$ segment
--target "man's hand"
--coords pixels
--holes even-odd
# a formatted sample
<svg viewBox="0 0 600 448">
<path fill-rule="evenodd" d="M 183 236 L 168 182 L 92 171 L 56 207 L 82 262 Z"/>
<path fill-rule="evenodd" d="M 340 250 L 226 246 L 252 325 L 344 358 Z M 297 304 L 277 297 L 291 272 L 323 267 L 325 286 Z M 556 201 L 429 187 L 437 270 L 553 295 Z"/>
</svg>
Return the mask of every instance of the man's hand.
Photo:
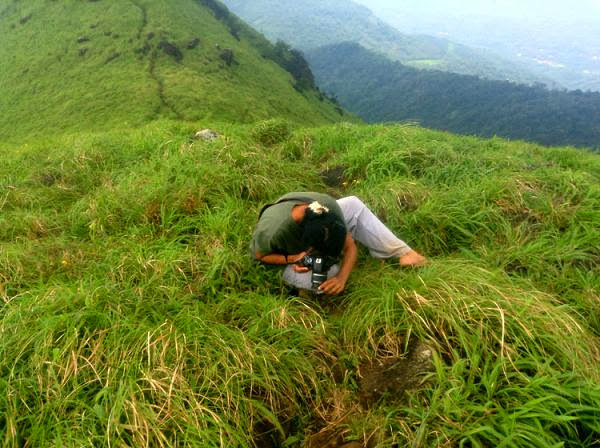
<svg viewBox="0 0 600 448">
<path fill-rule="evenodd" d="M 319 289 L 328 295 L 337 295 L 343 292 L 343 291 L 347 282 L 338 276 L 335 276 L 322 283 Z"/>
<path fill-rule="evenodd" d="M 305 256 L 309 254 L 310 252 L 311 251 L 307 250 L 294 255 L 288 255 L 286 258 L 289 264 L 294 264 L 302 260 Z"/>
<path fill-rule="evenodd" d="M 309 254 L 309 250 L 302 252 L 298 254 L 292 255 L 287 256 L 286 258 L 290 264 L 294 264 L 293 265 L 292 267 L 295 272 L 300 273 L 304 273 L 309 271 L 310 269 L 307 267 L 298 265 L 297 263 L 302 260 L 305 256 Z"/>
<path fill-rule="evenodd" d="M 329 295 L 338 295 L 344 291 L 346 283 L 355 264 L 357 259 L 357 250 L 356 245 L 350 233 L 347 233 L 344 245 L 341 269 L 337 275 L 323 282 L 319 289 Z"/>
</svg>

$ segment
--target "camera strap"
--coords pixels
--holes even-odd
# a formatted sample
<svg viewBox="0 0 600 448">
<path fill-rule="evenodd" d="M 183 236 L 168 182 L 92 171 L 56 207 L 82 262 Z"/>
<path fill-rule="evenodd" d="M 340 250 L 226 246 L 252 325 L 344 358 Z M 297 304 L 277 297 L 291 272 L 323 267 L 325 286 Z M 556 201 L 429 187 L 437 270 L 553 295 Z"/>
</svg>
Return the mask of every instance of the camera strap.
<svg viewBox="0 0 600 448">
<path fill-rule="evenodd" d="M 281 199 L 273 203 L 267 204 L 261 208 L 261 209 L 259 213 L 258 219 L 260 219 L 264 212 L 270 207 L 281 203 L 294 201 L 298 201 L 302 203 L 306 203 L 311 204 L 314 200 L 310 198 L 306 197 L 302 197 L 298 196 L 299 197 L 290 197 Z"/>
</svg>

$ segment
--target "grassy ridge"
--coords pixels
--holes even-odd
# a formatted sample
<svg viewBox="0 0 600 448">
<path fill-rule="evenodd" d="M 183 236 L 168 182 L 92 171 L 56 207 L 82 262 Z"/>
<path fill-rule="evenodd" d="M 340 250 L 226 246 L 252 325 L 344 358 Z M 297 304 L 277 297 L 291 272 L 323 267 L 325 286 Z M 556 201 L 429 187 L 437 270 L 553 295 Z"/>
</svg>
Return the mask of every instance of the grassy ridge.
<svg viewBox="0 0 600 448">
<path fill-rule="evenodd" d="M 0 52 L 0 141 L 27 141 L 27 137 L 77 131 L 100 130 L 141 125 L 161 117 L 188 120 L 204 119 L 249 122 L 275 115 L 309 124 L 323 124 L 338 120 L 340 115 L 334 107 L 314 90 L 296 91 L 294 78 L 269 56 L 275 49 L 266 39 L 223 9 L 219 16 L 206 5 L 216 3 L 211 1 L 179 0 L 175 2 L 139 0 L 118 2 L 106 1 L 84 2 L 76 0 L 11 2 L 0 0 L 0 34 L 3 43 Z"/>
<path fill-rule="evenodd" d="M 161 120 L 138 130 L 78 135 L 5 150 L 5 162 L 0 168 L 0 375 L 0 437 L 6 446 L 278 446 L 300 446 L 322 428 L 342 428 L 348 441 L 369 438 L 374 445 L 457 446 L 594 446 L 600 433 L 599 345 L 600 163 L 598 156 L 564 148 L 549 149 L 527 144 L 461 137 L 405 126 L 338 126 L 293 130 L 282 120 L 252 126 L 213 124 L 224 136 L 212 143 L 192 141 L 195 126 Z M 407 272 L 362 256 L 344 297 L 316 301 L 291 297 L 274 270 L 252 264 L 247 254 L 248 241 L 260 205 L 289 190 L 307 189 L 362 197 L 403 239 L 432 257 L 429 267 Z M 433 347 L 435 368 L 428 387 L 397 400 L 389 396 L 368 410 L 357 405 L 362 363 L 403 353 L 417 339 Z M 320 171 L 344 166 L 344 184 L 326 188 Z"/>
</svg>

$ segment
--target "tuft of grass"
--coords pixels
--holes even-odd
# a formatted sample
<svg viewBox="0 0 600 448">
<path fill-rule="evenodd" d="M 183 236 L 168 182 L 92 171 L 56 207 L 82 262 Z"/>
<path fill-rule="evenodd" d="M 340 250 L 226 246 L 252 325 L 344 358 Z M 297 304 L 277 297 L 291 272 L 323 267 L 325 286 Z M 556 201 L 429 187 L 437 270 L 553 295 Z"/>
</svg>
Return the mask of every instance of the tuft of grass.
<svg viewBox="0 0 600 448">
<path fill-rule="evenodd" d="M 254 127 L 252 131 L 252 135 L 258 143 L 269 146 L 286 141 L 291 136 L 291 129 L 290 125 L 287 121 L 280 119 L 273 119 L 261 122 Z"/>
</svg>

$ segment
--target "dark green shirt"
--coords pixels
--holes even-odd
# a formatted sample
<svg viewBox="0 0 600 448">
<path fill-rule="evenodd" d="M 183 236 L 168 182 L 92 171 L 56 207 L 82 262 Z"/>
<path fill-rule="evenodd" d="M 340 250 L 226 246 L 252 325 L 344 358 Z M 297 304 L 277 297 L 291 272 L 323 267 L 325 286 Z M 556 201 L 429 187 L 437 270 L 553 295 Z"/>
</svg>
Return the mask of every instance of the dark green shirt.
<svg viewBox="0 0 600 448">
<path fill-rule="evenodd" d="M 338 217 L 342 223 L 345 223 L 342 211 L 337 202 L 334 198 L 326 194 L 311 192 L 292 192 L 281 197 L 276 202 L 287 199 L 289 200 L 272 205 L 264 211 L 255 228 L 250 248 L 252 256 L 256 259 L 256 252 L 265 255 L 274 253 L 278 254 L 291 255 L 299 253 L 307 249 L 302 243 L 302 226 L 292 219 L 292 209 L 296 205 L 318 201 Z"/>
</svg>

